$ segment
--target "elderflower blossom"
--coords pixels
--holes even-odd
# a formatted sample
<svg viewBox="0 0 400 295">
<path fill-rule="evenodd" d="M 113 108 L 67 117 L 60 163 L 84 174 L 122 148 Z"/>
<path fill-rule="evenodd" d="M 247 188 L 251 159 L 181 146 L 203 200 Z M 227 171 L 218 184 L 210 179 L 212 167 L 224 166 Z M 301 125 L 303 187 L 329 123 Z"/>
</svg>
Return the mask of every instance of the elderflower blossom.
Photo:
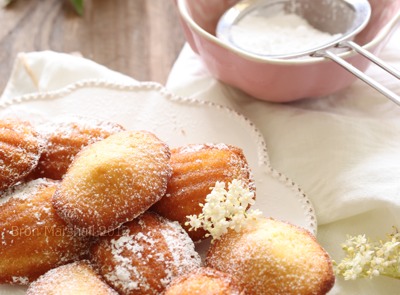
<svg viewBox="0 0 400 295">
<path fill-rule="evenodd" d="M 195 230 L 202 228 L 209 232 L 205 235 L 214 239 L 218 239 L 230 229 L 238 231 L 242 228 L 245 222 L 258 218 L 262 215 L 261 211 L 252 209 L 246 210 L 255 203 L 254 198 L 254 192 L 252 192 L 246 187 L 242 181 L 238 180 L 234 180 L 228 184 L 228 190 L 226 190 L 225 182 L 216 182 L 215 186 L 209 194 L 207 195 L 205 204 L 199 204 L 202 208 L 202 213 L 198 215 L 191 215 L 187 216 L 188 220 L 185 225 L 190 226 L 190 230 Z"/>
<path fill-rule="evenodd" d="M 346 253 L 346 257 L 338 264 L 336 264 L 336 273 L 343 276 L 347 280 L 353 280 L 359 278 L 372 278 L 379 275 L 400 279 L 400 233 L 396 231 L 389 235 L 387 241 L 372 241 L 364 235 L 349 237 L 347 241 L 341 246 Z"/>
</svg>

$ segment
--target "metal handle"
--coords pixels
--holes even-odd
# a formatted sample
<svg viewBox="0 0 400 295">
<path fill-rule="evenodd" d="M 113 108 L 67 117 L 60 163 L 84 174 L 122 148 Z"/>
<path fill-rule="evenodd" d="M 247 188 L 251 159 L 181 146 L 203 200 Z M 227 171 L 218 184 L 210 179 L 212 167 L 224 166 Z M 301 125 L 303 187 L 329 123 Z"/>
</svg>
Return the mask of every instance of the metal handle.
<svg viewBox="0 0 400 295">
<path fill-rule="evenodd" d="M 366 50 L 356 43 L 352 41 L 343 41 L 338 44 L 337 47 L 345 48 L 349 48 L 355 50 L 355 51 L 371 61 L 398 79 L 400 79 L 400 71 L 399 71 L 386 63 L 381 59 L 376 56 L 370 52 Z"/>
<path fill-rule="evenodd" d="M 334 53 L 328 50 L 315 52 L 312 56 L 319 57 L 324 57 L 329 59 L 335 62 L 354 75 L 372 87 L 395 103 L 400 106 L 400 96 L 395 93 L 373 79 Z M 388 65 L 384 62 L 352 41 L 345 41 L 337 45 L 340 47 L 349 47 L 357 52 L 391 74 L 396 78 L 400 79 L 400 72 Z"/>
</svg>

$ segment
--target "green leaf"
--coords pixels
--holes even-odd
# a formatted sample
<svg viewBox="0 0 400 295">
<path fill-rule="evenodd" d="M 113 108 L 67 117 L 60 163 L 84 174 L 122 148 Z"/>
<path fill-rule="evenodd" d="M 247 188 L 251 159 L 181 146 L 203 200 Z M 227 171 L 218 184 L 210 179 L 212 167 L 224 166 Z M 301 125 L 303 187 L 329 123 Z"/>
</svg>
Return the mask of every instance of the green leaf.
<svg viewBox="0 0 400 295">
<path fill-rule="evenodd" d="M 76 12 L 81 16 L 83 15 L 84 5 L 84 4 L 83 0 L 70 0 L 70 1 L 72 4 Z"/>
</svg>

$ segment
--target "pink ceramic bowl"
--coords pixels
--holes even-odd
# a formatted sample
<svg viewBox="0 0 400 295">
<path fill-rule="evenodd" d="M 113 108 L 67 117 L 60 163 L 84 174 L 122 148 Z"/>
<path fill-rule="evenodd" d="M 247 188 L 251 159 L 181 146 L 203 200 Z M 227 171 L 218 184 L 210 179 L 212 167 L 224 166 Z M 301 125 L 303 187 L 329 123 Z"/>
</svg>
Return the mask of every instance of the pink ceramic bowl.
<svg viewBox="0 0 400 295">
<path fill-rule="evenodd" d="M 202 59 L 208 69 L 214 77 L 255 97 L 262 100 L 277 102 L 286 102 L 306 98 L 313 98 L 331 94 L 348 86 L 357 79 L 357 78 L 332 61 L 321 58 L 283 60 L 262 58 L 225 44 L 215 37 L 215 29 L 218 21 L 222 14 L 239 0 L 175 0 L 187 40 L 191 47 Z M 355 41 L 364 48 L 377 55 L 386 43 L 400 20 L 400 0 L 369 0 L 372 7 L 372 17 L 367 27 L 355 37 Z M 362 71 L 366 70 L 370 62 L 363 57 L 353 52 L 346 52 L 339 55 Z"/>
</svg>

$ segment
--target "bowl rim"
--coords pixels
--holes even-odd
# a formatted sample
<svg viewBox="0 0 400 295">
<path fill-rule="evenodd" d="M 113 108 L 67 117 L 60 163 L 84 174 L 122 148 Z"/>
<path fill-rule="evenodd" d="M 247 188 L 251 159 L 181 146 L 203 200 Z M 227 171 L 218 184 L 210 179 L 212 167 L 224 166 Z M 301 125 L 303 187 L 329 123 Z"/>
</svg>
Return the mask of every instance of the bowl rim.
<svg viewBox="0 0 400 295">
<path fill-rule="evenodd" d="M 282 59 L 262 57 L 259 56 L 229 45 L 223 42 L 215 36 L 209 33 L 194 21 L 190 15 L 187 5 L 187 0 L 176 0 L 179 13 L 187 25 L 198 34 L 215 44 L 226 49 L 245 59 L 260 63 L 293 65 L 294 64 L 301 65 L 325 62 L 329 62 L 328 59 L 321 57 L 316 57 L 304 59 Z M 371 41 L 361 47 L 367 50 L 375 46 L 385 38 L 400 22 L 400 8 L 399 10 Z M 346 59 L 359 54 L 352 50 L 336 54 L 342 58 Z"/>
</svg>

